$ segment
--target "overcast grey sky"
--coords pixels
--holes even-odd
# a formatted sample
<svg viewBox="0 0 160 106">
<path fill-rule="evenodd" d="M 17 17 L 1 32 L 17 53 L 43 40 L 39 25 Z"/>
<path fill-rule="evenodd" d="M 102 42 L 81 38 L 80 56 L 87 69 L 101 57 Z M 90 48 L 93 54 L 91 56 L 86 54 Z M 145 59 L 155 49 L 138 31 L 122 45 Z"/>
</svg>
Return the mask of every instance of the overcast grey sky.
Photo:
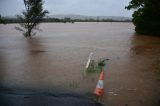
<svg viewBox="0 0 160 106">
<path fill-rule="evenodd" d="M 98 16 L 122 16 L 131 17 L 132 13 L 133 13 L 132 11 L 128 11 L 124 9 L 127 4 L 128 6 L 129 1 L 132 1 L 130 0 L 43 0 L 45 1 L 44 5 L 44 9 L 47 9 L 50 13 L 50 15 L 59 14 L 77 14 L 81 15 Z M 0 14 L 3 16 L 14 16 L 21 13 L 21 12 L 24 8 L 23 0 L 0 0 Z"/>
</svg>

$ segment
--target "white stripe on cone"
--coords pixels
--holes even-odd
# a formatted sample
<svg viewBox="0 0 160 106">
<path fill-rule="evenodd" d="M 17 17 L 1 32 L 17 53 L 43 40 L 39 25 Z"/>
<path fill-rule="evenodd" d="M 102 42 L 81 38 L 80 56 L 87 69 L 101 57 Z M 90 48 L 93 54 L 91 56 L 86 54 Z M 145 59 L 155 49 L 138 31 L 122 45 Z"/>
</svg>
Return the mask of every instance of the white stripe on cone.
<svg viewBox="0 0 160 106">
<path fill-rule="evenodd" d="M 103 89 L 104 85 L 103 84 L 104 81 L 103 80 L 99 80 L 96 87 L 102 89 Z"/>
</svg>

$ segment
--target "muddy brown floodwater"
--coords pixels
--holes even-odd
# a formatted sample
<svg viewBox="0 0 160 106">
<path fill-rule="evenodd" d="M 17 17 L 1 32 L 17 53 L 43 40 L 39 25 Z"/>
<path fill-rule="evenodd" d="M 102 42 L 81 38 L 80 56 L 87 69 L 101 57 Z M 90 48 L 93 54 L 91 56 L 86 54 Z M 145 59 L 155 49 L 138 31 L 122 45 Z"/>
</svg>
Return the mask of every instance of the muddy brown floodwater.
<svg viewBox="0 0 160 106">
<path fill-rule="evenodd" d="M 91 94 L 94 90 L 98 79 L 99 73 L 91 73 L 84 76 L 83 74 L 89 53 L 93 51 L 93 59 L 97 60 L 100 58 L 108 58 L 111 60 L 107 63 L 107 67 L 105 69 L 105 79 L 104 83 L 105 93 L 101 103 L 108 106 L 160 106 L 160 81 L 157 74 L 160 64 L 160 37 L 152 36 L 136 35 L 134 31 L 134 25 L 130 23 L 77 23 L 73 24 L 67 23 L 48 23 L 44 24 L 40 24 L 40 28 L 44 30 L 42 32 L 38 32 L 36 36 L 31 39 L 26 39 L 21 33 L 13 28 L 19 24 L 0 25 L 0 86 L 10 88 L 41 89 L 52 90 L 57 89 L 69 92 L 74 92 L 84 94 Z"/>
</svg>

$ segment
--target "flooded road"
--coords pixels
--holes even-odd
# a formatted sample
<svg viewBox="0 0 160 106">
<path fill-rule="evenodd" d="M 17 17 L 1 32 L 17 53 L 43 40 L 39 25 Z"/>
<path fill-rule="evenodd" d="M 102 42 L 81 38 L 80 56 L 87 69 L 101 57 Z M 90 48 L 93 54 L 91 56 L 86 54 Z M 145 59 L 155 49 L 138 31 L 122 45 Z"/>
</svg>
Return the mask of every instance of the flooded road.
<svg viewBox="0 0 160 106">
<path fill-rule="evenodd" d="M 36 34 L 32 39 L 23 37 L 21 33 L 13 28 L 19 24 L 0 25 L 0 85 L 1 87 L 25 89 L 44 89 L 52 91 L 56 89 L 65 91 L 70 92 L 74 92 L 84 94 L 91 94 L 94 90 L 97 83 L 99 74 L 97 73 L 90 73 L 85 76 L 83 74 L 89 53 L 93 51 L 93 59 L 97 60 L 101 58 L 108 58 L 111 60 L 107 63 L 107 67 L 105 69 L 105 79 L 104 84 L 105 92 L 104 96 L 102 100 L 102 104 L 109 106 L 160 106 L 160 83 L 159 76 L 157 74 L 160 69 L 160 37 L 139 35 L 135 35 L 134 30 L 134 25 L 130 23 L 77 23 L 73 24 L 55 23 L 47 23 L 45 24 L 41 24 L 40 27 L 43 31 Z"/>
</svg>

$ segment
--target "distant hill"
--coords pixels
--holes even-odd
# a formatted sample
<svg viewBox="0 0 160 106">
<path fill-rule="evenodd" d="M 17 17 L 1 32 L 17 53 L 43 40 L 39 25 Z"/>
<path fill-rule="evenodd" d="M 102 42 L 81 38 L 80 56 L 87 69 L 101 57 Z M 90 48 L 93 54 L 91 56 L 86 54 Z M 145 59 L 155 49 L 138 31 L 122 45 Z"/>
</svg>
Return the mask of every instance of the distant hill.
<svg viewBox="0 0 160 106">
<path fill-rule="evenodd" d="M 68 14 L 63 14 L 65 15 L 61 14 L 56 14 L 58 15 L 51 15 L 48 17 L 53 18 L 63 19 L 66 18 L 74 19 L 85 20 L 89 20 L 90 19 L 97 20 L 97 18 L 100 20 L 107 20 L 108 19 L 121 21 L 128 20 L 132 20 L 132 18 L 130 17 L 116 16 L 90 16 L 82 15 Z"/>
</svg>

